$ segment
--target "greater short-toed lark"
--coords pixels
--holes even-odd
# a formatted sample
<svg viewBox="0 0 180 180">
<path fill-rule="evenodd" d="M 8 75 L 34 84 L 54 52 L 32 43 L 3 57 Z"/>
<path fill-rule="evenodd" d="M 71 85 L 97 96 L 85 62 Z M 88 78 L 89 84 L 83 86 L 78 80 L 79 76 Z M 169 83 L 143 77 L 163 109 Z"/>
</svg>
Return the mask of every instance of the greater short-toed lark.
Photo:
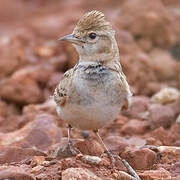
<svg viewBox="0 0 180 180">
<path fill-rule="evenodd" d="M 79 55 L 79 62 L 71 69 L 66 72 L 60 82 L 57 86 L 54 93 L 54 99 L 57 105 L 57 111 L 60 117 L 68 123 L 68 142 L 71 147 L 70 140 L 70 131 L 71 127 L 77 128 L 81 130 L 93 130 L 98 136 L 105 147 L 107 152 L 110 154 L 98 133 L 98 129 L 99 129 L 111 122 L 115 119 L 122 108 L 125 109 L 129 108 L 131 93 L 126 78 L 122 71 L 120 63 L 118 46 L 115 37 L 115 32 L 109 22 L 105 21 L 104 14 L 98 11 L 92 11 L 85 14 L 79 21 L 72 34 L 62 37 L 61 40 L 67 41 L 72 43 L 76 49 Z"/>
</svg>

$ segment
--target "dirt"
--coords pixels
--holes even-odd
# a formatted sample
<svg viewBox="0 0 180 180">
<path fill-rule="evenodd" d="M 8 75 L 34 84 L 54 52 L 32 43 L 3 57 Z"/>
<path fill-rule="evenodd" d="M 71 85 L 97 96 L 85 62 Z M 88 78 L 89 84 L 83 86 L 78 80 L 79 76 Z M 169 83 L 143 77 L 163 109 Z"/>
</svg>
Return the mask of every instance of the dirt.
<svg viewBox="0 0 180 180">
<path fill-rule="evenodd" d="M 132 179 L 128 176 L 128 172 L 120 160 L 116 159 L 114 167 L 107 156 L 100 156 L 105 151 L 93 132 L 83 132 L 73 129 L 72 133 L 73 145 L 83 153 L 76 156 L 70 156 L 66 149 L 67 135 L 65 122 L 58 117 L 52 97 L 54 89 L 65 71 L 76 64 L 78 57 L 76 50 L 69 44 L 60 42 L 56 40 L 63 35 L 71 33 L 78 19 L 86 12 L 93 9 L 102 10 L 116 31 L 116 37 L 118 42 L 122 67 L 133 92 L 132 105 L 131 110 L 122 112 L 115 121 L 99 131 L 108 148 L 114 153 L 121 156 L 133 167 L 141 178 L 145 180 L 170 179 L 176 180 L 180 179 L 180 80 L 180 2 L 176 0 L 172 1 L 166 0 L 147 1 L 143 0 L 119 0 L 87 1 L 79 0 L 75 1 L 71 0 L 64 1 L 52 0 L 34 0 L 30 1 L 22 0 L 0 2 L 0 131 L 0 179 L 35 180 L 101 179 L 106 180 Z M 62 151 L 58 158 L 53 156 L 57 147 L 61 147 Z"/>
</svg>

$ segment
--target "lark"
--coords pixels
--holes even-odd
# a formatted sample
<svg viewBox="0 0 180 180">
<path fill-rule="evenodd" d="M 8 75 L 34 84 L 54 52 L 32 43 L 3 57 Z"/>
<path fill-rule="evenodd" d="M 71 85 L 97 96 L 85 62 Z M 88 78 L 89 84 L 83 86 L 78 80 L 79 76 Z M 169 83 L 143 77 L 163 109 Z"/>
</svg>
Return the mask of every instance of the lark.
<svg viewBox="0 0 180 180">
<path fill-rule="evenodd" d="M 73 153 L 76 154 L 76 152 L 73 148 L 70 139 L 70 131 L 72 127 L 82 130 L 93 130 L 100 140 L 108 154 L 112 157 L 110 152 L 104 143 L 98 132 L 99 129 L 112 122 L 117 116 L 122 109 L 127 109 L 130 105 L 132 95 L 128 83 L 124 74 L 120 63 L 119 52 L 115 36 L 115 32 L 109 22 L 105 18 L 103 13 L 98 11 L 92 11 L 87 13 L 80 19 L 72 33 L 61 38 L 60 40 L 66 41 L 72 43 L 79 55 L 79 61 L 73 68 L 64 73 L 63 77 L 57 86 L 54 93 L 54 99 L 57 105 L 57 111 L 60 117 L 67 123 L 68 131 L 68 144 Z"/>
</svg>

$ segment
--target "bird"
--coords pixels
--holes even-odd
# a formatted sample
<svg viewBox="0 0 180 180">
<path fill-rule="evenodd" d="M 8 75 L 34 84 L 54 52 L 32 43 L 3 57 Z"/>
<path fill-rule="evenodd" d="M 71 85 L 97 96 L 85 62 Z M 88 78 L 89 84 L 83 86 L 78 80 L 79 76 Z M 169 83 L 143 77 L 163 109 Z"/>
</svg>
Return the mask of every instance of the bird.
<svg viewBox="0 0 180 180">
<path fill-rule="evenodd" d="M 73 155 L 77 153 L 72 144 L 70 137 L 71 128 L 82 130 L 92 130 L 98 137 L 104 147 L 106 152 L 113 161 L 112 154 L 103 141 L 99 133 L 99 130 L 116 119 L 121 110 L 126 110 L 130 107 L 132 94 L 130 90 L 130 87 L 122 70 L 120 62 L 119 51 L 115 36 L 115 32 L 113 29 L 111 24 L 105 18 L 105 16 L 102 12 L 95 10 L 86 13 L 86 14 L 81 17 L 71 34 L 61 37 L 60 40 L 72 43 L 79 55 L 79 61 L 74 67 L 65 72 L 59 83 L 56 87 L 53 96 L 56 103 L 57 114 L 67 123 L 68 145 Z"/>
</svg>

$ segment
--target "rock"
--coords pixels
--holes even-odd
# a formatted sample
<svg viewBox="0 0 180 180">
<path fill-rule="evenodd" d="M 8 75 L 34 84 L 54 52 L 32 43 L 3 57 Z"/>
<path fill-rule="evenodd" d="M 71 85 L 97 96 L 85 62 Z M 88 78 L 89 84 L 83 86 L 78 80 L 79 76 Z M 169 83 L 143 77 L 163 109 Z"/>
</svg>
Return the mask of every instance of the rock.
<svg viewBox="0 0 180 180">
<path fill-rule="evenodd" d="M 175 25 L 172 14 L 166 9 L 160 0 L 156 1 L 155 3 L 151 1 L 146 2 L 144 5 L 143 0 L 136 0 L 134 1 L 126 1 L 117 15 L 120 18 L 117 18 L 117 22 L 119 25 L 119 29 L 124 29 L 132 33 L 133 35 L 136 39 L 136 41 L 140 41 L 142 39 L 146 39 L 151 42 L 152 46 L 169 47 L 177 41 L 178 35 L 176 38 L 176 33 L 175 33 L 173 28 L 169 28 Z"/>
<path fill-rule="evenodd" d="M 38 173 L 39 173 L 43 170 L 44 166 L 38 165 L 34 167 L 33 167 L 31 171 L 31 173 L 35 174 Z"/>
<path fill-rule="evenodd" d="M 171 175 L 170 172 L 169 172 L 163 168 L 159 168 L 161 169 L 153 170 L 145 171 L 139 174 L 142 179 L 145 180 L 149 180 L 164 179 L 171 179 Z"/>
<path fill-rule="evenodd" d="M 174 146 L 180 147 L 180 140 L 176 140 L 174 144 Z"/>
<path fill-rule="evenodd" d="M 47 83 L 50 78 L 52 73 L 53 73 L 53 67 L 50 65 L 45 64 L 43 65 L 31 66 L 27 66 L 17 71 L 10 77 L 3 80 L 0 84 L 1 91 L 0 94 L 1 97 L 6 100 L 21 104 L 30 104 L 42 102 L 43 98 L 44 100 L 43 94 L 41 88 L 42 87 Z"/>
<path fill-rule="evenodd" d="M 108 137 L 104 139 L 104 141 L 109 150 L 110 150 L 115 154 L 121 154 L 123 152 L 127 149 L 132 149 L 130 148 L 134 149 L 136 147 L 141 148 L 139 147 L 143 147 L 146 143 L 146 140 L 142 138 L 134 136 L 132 137 L 127 137 L 127 138 L 115 135 L 114 136 L 112 135 L 113 136 L 108 136 Z"/>
<path fill-rule="evenodd" d="M 152 137 L 148 137 L 147 139 L 146 137 L 146 145 L 160 146 L 164 144 L 159 140 Z"/>
<path fill-rule="evenodd" d="M 156 142 L 157 143 L 159 140 L 161 143 L 159 145 L 171 145 L 174 140 L 174 137 L 173 139 L 172 134 L 167 131 L 162 127 L 156 129 L 150 133 L 150 137 L 154 138 Z M 159 144 L 157 144 L 155 144 L 157 145 Z"/>
<path fill-rule="evenodd" d="M 175 118 L 176 112 L 174 112 L 172 108 L 168 106 L 163 106 L 159 104 L 152 104 L 149 108 L 149 115 L 150 127 L 153 129 L 161 127 L 161 126 L 165 128 L 169 127 L 174 121 L 175 123 Z"/>
<path fill-rule="evenodd" d="M 178 179 L 177 175 L 178 176 L 180 177 L 180 162 L 178 162 L 174 164 L 171 166 L 170 172 L 172 175 L 173 176 L 177 177 Z"/>
<path fill-rule="evenodd" d="M 43 156 L 33 156 L 33 158 L 32 158 L 30 166 L 33 167 L 34 167 L 41 164 L 45 161 L 45 157 Z"/>
<path fill-rule="evenodd" d="M 102 159 L 96 156 L 85 155 L 80 158 L 84 163 L 86 163 L 96 165 L 101 164 L 99 163 L 103 160 Z"/>
<path fill-rule="evenodd" d="M 134 148 L 135 147 L 141 148 L 146 144 L 146 140 L 144 138 L 136 136 L 132 136 L 132 137 L 127 138 L 127 142 Z"/>
<path fill-rule="evenodd" d="M 0 179 L 4 179 L 3 180 L 7 179 L 20 180 L 20 179 L 23 180 L 34 180 L 34 179 L 29 173 L 25 172 L 25 171 L 23 168 L 19 167 L 9 167 L 6 169 L 1 169 L 0 172 Z"/>
<path fill-rule="evenodd" d="M 30 148 L 24 148 L 13 146 L 8 146 L 6 147 L 0 148 L 0 164 L 15 162 L 19 162 L 24 160 L 29 159 L 34 156 L 38 156 L 39 157 L 43 156 L 43 157 L 47 155 L 43 152 L 39 150 Z"/>
<path fill-rule="evenodd" d="M 154 87 L 153 89 L 148 87 L 150 82 L 156 82 L 156 78 L 152 69 L 151 67 L 150 69 L 150 62 L 151 60 L 148 55 L 141 51 L 136 51 L 136 54 L 132 49 L 132 51 L 131 53 L 127 55 L 121 56 L 121 61 L 124 68 L 123 69 L 125 74 L 126 74 L 128 82 L 131 85 L 133 94 L 142 95 L 140 96 L 148 95 L 152 95 L 154 92 Z M 160 85 L 158 82 L 158 89 L 160 89 Z M 134 117 L 132 118 L 136 118 L 138 117 Z"/>
<path fill-rule="evenodd" d="M 128 117 L 124 116 L 119 114 L 114 122 L 116 122 L 114 124 L 114 128 L 117 129 L 118 128 L 119 129 L 120 128 L 129 121 Z M 112 126 L 112 128 L 113 128 L 113 127 Z"/>
<path fill-rule="evenodd" d="M 43 103 L 41 104 L 35 104 L 37 105 L 32 104 L 24 106 L 23 111 L 23 117 L 27 123 L 28 122 L 33 121 L 36 117 L 37 116 L 38 116 L 43 113 L 48 113 L 53 115 L 57 115 L 56 108 L 56 104 L 54 100 L 52 99 L 54 98 L 51 98 L 49 99 Z M 58 120 L 59 122 L 59 117 Z"/>
<path fill-rule="evenodd" d="M 132 99 L 132 104 L 130 110 L 130 116 L 133 118 L 147 118 L 142 116 L 145 115 L 145 111 L 146 113 L 150 104 L 150 99 L 144 96 L 134 96 Z"/>
<path fill-rule="evenodd" d="M 48 64 L 42 64 L 40 65 L 33 66 L 31 65 L 27 66 L 17 71 L 13 74 L 13 78 L 19 79 L 21 77 L 26 79 L 27 78 L 34 80 L 37 83 L 41 83 L 41 85 L 43 85 L 47 83 L 53 73 L 54 70 L 52 66 Z"/>
<path fill-rule="evenodd" d="M 3 132 L 9 132 L 17 129 L 22 125 L 23 119 L 24 118 L 20 117 L 20 110 L 17 106 L 13 104 L 8 104 L 4 102 L 6 101 L 1 101 L 0 99 L 0 131 Z"/>
<path fill-rule="evenodd" d="M 66 169 L 66 170 L 62 172 L 62 180 L 78 179 L 89 180 L 89 179 L 94 180 L 100 180 L 102 179 L 98 177 L 92 172 L 87 169 L 83 168 L 70 168 Z"/>
<path fill-rule="evenodd" d="M 63 71 L 66 69 L 67 65 L 67 58 L 66 56 L 63 52 L 59 52 L 59 55 L 49 59 L 48 64 L 49 64 L 54 67 L 52 68 L 56 71 L 55 74 L 58 73 L 63 74 Z M 50 84 L 50 80 L 51 81 L 53 77 L 51 75 L 49 82 Z M 59 45 L 58 46 L 59 48 Z"/>
<path fill-rule="evenodd" d="M 41 114 L 37 116 L 34 121 L 30 122 L 27 124 L 22 128 L 21 129 L 11 133 L 7 133 L 0 141 L 0 144 L 4 146 L 5 145 L 15 145 L 23 147 L 35 147 L 41 150 L 46 151 L 47 151 L 50 146 L 60 141 L 62 135 L 61 131 L 55 124 L 54 116 L 53 116 L 46 114 Z"/>
<path fill-rule="evenodd" d="M 114 136 L 116 135 L 112 136 L 108 136 L 108 137 L 104 139 L 104 141 L 106 145 L 113 153 L 118 154 L 124 151 L 126 148 L 130 146 L 130 145 L 126 139 L 122 137 L 118 136 Z"/>
<path fill-rule="evenodd" d="M 116 171 L 118 172 L 114 172 L 112 175 L 115 179 L 120 180 L 134 180 L 134 177 L 133 177 L 127 173 L 123 171 Z"/>
<path fill-rule="evenodd" d="M 152 96 L 151 101 L 154 103 L 163 104 L 161 105 L 168 104 L 172 103 L 176 101 L 177 101 L 178 97 L 180 96 L 180 92 L 175 88 L 174 88 L 168 87 L 170 88 L 165 88 L 160 91 L 154 95 Z"/>
<path fill-rule="evenodd" d="M 157 156 L 155 152 L 149 149 L 145 148 L 140 148 L 142 149 L 137 149 L 133 150 L 135 149 L 129 150 L 127 149 L 126 151 L 122 152 L 121 157 L 125 159 L 134 169 L 143 170 L 150 169 L 153 165 L 154 164 L 155 164 L 157 160 Z"/>
<path fill-rule="evenodd" d="M 53 73 L 48 82 L 47 86 L 52 89 L 55 89 L 58 83 L 59 83 L 63 76 L 63 73 L 61 72 L 55 72 L 57 73 Z"/>
<path fill-rule="evenodd" d="M 9 78 L 4 80 L 0 83 L 0 87 L 1 91 L 0 92 L 0 96 L 4 99 L 8 101 L 17 103 L 21 104 L 25 104 L 42 102 L 43 98 L 43 95 L 40 89 L 40 88 L 36 82 L 36 81 L 28 77 L 21 76 L 17 77 L 13 76 Z"/>
<path fill-rule="evenodd" d="M 17 43 L 13 41 L 11 36 L 9 35 L 5 35 L 4 38 L 4 43 L 2 43 L 2 39 L 1 38 L 0 49 L 0 60 L 1 58 L 0 65 L 0 79 L 4 78 L 4 77 L 9 75 L 11 74 L 19 68 L 23 66 L 23 65 L 27 63 L 24 59 L 18 58 L 18 55 L 20 51 Z M 10 52 L 12 53 L 9 53 Z"/>
<path fill-rule="evenodd" d="M 51 46 L 46 45 L 42 45 L 40 46 L 35 49 L 35 53 L 39 56 L 43 58 L 49 58 L 55 55 L 55 48 L 54 48 Z"/>
<path fill-rule="evenodd" d="M 180 158 L 180 147 L 168 146 L 160 146 L 156 148 L 161 152 L 173 153 L 177 153 L 177 156 L 178 154 Z"/>
<path fill-rule="evenodd" d="M 146 131 L 150 128 L 149 123 L 148 121 L 142 121 L 134 119 L 133 119 L 129 121 L 128 122 L 128 123 L 123 126 L 120 131 L 124 134 L 130 134 L 128 135 L 138 134 L 142 134 L 146 133 Z"/>
<path fill-rule="evenodd" d="M 56 165 L 55 161 L 44 161 L 40 163 L 42 164 L 41 165 L 45 167 L 48 167 L 53 164 L 55 163 Z M 52 163 L 52 164 L 51 164 L 51 163 Z"/>
<path fill-rule="evenodd" d="M 180 147 L 170 146 L 161 146 L 157 147 L 157 148 L 161 157 L 161 163 L 166 164 L 174 164 L 175 162 L 179 162 L 180 160 Z"/>
<path fill-rule="evenodd" d="M 166 105 L 171 108 L 172 108 L 176 115 L 180 114 L 180 95 L 176 102 L 175 102 L 171 104 Z"/>
<path fill-rule="evenodd" d="M 83 154 L 95 156 L 100 156 L 104 151 L 104 149 L 102 145 L 96 140 L 91 138 L 88 138 L 83 141 L 80 141 L 74 144 L 75 147 L 79 149 L 79 151 Z"/>
<path fill-rule="evenodd" d="M 177 144 L 179 140 L 180 142 L 180 123 L 174 123 L 171 127 L 168 135 L 171 137 L 171 143 L 170 141 L 171 145 L 177 146 L 175 144 L 177 141 Z"/>
<path fill-rule="evenodd" d="M 167 82 L 170 80 L 168 79 L 173 79 L 174 83 L 170 82 L 168 83 L 170 87 L 178 87 L 178 83 L 179 85 L 176 69 L 178 65 L 172 56 L 166 51 L 159 48 L 156 48 L 150 53 L 150 57 L 151 61 L 149 63 L 150 67 L 153 71 L 154 74 L 156 78 L 157 83 L 158 82 L 163 82 L 161 81 Z M 161 88 L 162 89 L 166 88 L 167 86 L 166 84 L 165 87 Z M 163 67 L 162 65 L 163 62 Z M 159 90 L 160 92 L 160 89 Z"/>
</svg>

